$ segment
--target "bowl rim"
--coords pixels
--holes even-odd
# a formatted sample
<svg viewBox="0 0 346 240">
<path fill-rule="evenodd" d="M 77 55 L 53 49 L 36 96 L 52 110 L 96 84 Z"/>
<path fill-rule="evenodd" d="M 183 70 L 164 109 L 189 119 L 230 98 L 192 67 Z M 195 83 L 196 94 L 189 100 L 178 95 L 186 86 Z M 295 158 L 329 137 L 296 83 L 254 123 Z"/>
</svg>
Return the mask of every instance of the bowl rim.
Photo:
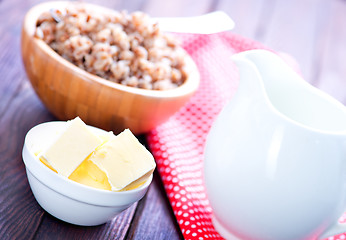
<svg viewBox="0 0 346 240">
<path fill-rule="evenodd" d="M 71 70 L 77 74 L 85 81 L 92 81 L 110 88 L 133 94 L 141 95 L 146 97 L 157 98 L 174 98 L 193 93 L 198 89 L 200 81 L 200 75 L 197 66 L 191 57 L 182 46 L 181 48 L 186 54 L 185 62 L 188 75 L 184 83 L 176 88 L 165 90 L 153 90 L 127 86 L 122 84 L 113 82 L 88 72 L 65 59 L 55 51 L 41 39 L 35 37 L 36 23 L 38 18 L 43 12 L 48 11 L 54 7 L 55 9 L 68 7 L 70 5 L 78 5 L 98 11 L 114 12 L 116 10 L 90 3 L 82 2 L 54 1 L 46 2 L 40 3 L 32 7 L 25 15 L 23 23 L 23 30 L 33 41 L 36 46 L 47 55 L 51 57 L 54 61 L 58 62 L 68 69 Z"/>
<path fill-rule="evenodd" d="M 100 189 L 84 185 L 64 177 L 54 172 L 42 163 L 32 150 L 33 147 L 29 139 L 35 137 L 35 132 L 40 128 L 55 128 L 53 129 L 64 128 L 66 121 L 52 121 L 50 122 L 45 122 L 32 127 L 26 134 L 23 147 L 22 159 L 27 170 L 39 181 L 46 186 L 54 191 L 72 199 L 89 204 L 101 206 L 116 206 L 106 199 L 99 199 L 100 201 L 89 199 L 85 199 L 85 196 L 92 195 L 100 195 L 105 198 L 124 197 L 134 197 L 142 193 L 144 194 L 148 189 L 153 179 L 153 174 L 151 174 L 147 181 L 141 186 L 137 188 L 129 190 L 116 192 L 107 190 Z M 87 125 L 88 128 L 95 132 L 102 132 L 106 133 L 108 132 L 99 128 Z M 67 185 L 73 189 L 81 192 L 82 193 L 77 193 L 71 190 L 64 189 L 62 185 Z M 61 185 L 58 190 L 55 186 Z"/>
</svg>

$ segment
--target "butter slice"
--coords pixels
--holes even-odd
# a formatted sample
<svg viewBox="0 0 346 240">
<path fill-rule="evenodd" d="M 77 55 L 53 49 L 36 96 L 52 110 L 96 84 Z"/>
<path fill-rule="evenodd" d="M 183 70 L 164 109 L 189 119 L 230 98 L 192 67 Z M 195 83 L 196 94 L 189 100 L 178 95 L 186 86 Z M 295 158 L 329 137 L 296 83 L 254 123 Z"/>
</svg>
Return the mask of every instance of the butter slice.
<svg viewBox="0 0 346 240">
<path fill-rule="evenodd" d="M 108 179 L 105 173 L 96 166 L 93 162 L 88 159 L 85 159 L 69 177 L 69 179 L 87 186 L 111 191 L 111 187 L 109 183 Z"/>
<path fill-rule="evenodd" d="M 146 181 L 155 169 L 156 165 L 152 155 L 137 139 L 131 132 L 130 130 L 126 129 L 123 132 L 111 139 L 99 148 L 96 149 L 89 159 L 97 165 L 100 169 L 106 173 L 109 182 L 113 191 L 117 191 L 131 189 L 132 183 L 138 185 Z"/>
<path fill-rule="evenodd" d="M 85 123 L 78 117 L 73 120 L 67 122 L 68 125 L 65 131 L 59 137 L 43 154 L 43 156 L 47 161 L 58 173 L 65 177 L 69 177 L 72 173 L 102 142 L 102 140 L 88 129 Z"/>
</svg>

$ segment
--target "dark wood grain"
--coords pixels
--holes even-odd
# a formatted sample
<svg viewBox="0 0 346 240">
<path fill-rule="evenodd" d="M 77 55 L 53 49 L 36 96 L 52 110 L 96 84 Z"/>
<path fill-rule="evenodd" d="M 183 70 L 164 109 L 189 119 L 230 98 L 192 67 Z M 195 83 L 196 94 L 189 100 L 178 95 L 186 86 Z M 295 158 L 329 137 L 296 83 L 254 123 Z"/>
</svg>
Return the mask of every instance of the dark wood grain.
<svg viewBox="0 0 346 240">
<path fill-rule="evenodd" d="M 0 30 L 1 37 L 0 44 L 2 50 L 0 56 L 0 67 L 1 77 L 0 92 L 1 96 L 0 107 L 0 134 L 1 136 L 0 149 L 0 233 L 1 239 L 29 239 L 34 236 L 44 214 L 44 212 L 37 204 L 34 199 L 27 182 L 24 166 L 21 156 L 21 152 L 25 134 L 32 127 L 41 121 L 48 121 L 52 119 L 33 92 L 27 80 L 24 72 L 22 68 L 19 50 L 19 31 L 21 23 L 23 9 L 17 8 L 10 12 L 13 6 L 9 1 L 2 1 L 0 4 L 1 9 L 0 20 L 2 22 Z M 12 14 L 3 14 L 7 12 Z"/>
<path fill-rule="evenodd" d="M 80 227 L 65 223 L 47 214 L 36 202 L 29 187 L 21 154 L 25 134 L 32 127 L 42 122 L 55 120 L 38 99 L 28 81 L 22 65 L 20 53 L 20 30 L 24 15 L 30 7 L 45 0 L 1 0 L 0 8 L 0 139 L 0 239 L 181 239 L 182 236 L 168 201 L 159 174 L 155 172 L 153 183 L 144 198 L 108 223 L 94 227 Z M 222 10 L 229 14 L 236 22 L 234 32 L 261 42 L 274 50 L 286 52 L 295 58 L 305 79 L 346 104 L 346 1 L 340 0 L 293 1 L 277 0 L 166 0 L 86 0 L 95 3 L 115 9 L 126 9 L 130 12 L 137 10 L 143 10 L 154 16 L 189 16 L 198 15 L 214 10 Z"/>
<path fill-rule="evenodd" d="M 178 225 L 165 193 L 160 177 L 156 170 L 154 174 L 153 184 L 150 189 L 146 197 L 140 201 L 135 214 L 127 236 L 129 240 L 130 239 L 168 239 L 172 240 L 177 239 L 183 239 L 182 233 L 181 233 Z M 162 231 L 163 228 L 166 231 Z M 147 216 L 149 217 L 142 217 Z"/>
<path fill-rule="evenodd" d="M 34 198 L 28 185 L 25 172 L 24 165 L 22 161 L 21 154 L 25 133 L 32 127 L 42 121 L 47 121 L 52 120 L 52 116 L 46 111 L 27 84 L 22 84 L 16 93 L 17 96 L 6 106 L 6 110 L 3 114 L 0 121 L 1 126 L 0 133 L 2 137 L 0 144 L 0 163 L 1 167 L 0 174 L 1 178 L 0 191 L 0 236 L 3 236 L 2 239 L 29 239 L 34 236 L 44 214 L 44 211 L 39 207 Z"/>
<path fill-rule="evenodd" d="M 35 238 L 36 240 L 45 239 L 59 239 L 63 240 L 68 239 L 91 239 L 89 240 L 98 239 L 124 239 L 132 219 L 135 210 L 138 204 L 134 204 L 128 209 L 123 212 L 112 220 L 104 224 L 99 226 L 87 227 L 78 226 L 66 223 L 48 214 L 45 215 L 41 224 L 36 233 Z"/>
</svg>

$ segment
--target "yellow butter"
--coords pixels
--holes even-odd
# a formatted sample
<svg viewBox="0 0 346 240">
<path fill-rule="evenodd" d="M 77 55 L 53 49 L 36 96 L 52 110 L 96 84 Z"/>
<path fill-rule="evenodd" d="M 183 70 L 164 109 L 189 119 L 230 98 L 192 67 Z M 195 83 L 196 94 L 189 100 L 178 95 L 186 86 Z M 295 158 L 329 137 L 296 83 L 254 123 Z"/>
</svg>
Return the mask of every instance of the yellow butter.
<svg viewBox="0 0 346 240">
<path fill-rule="evenodd" d="M 100 189 L 108 190 L 112 190 L 110 185 L 107 177 L 105 173 L 96 166 L 93 162 L 88 159 L 86 159 L 69 177 L 69 179 L 85 185 L 88 186 Z"/>
<path fill-rule="evenodd" d="M 39 158 L 39 159 L 43 164 L 56 173 L 58 172 L 47 162 L 47 160 L 42 157 Z"/>
<path fill-rule="evenodd" d="M 88 158 L 82 162 L 72 174 L 68 177 L 69 179 L 79 183 L 87 186 L 105 190 L 111 190 L 111 186 L 110 185 L 107 177 L 105 173 L 101 170 L 91 161 Z M 38 159 L 46 166 L 53 171 L 57 173 L 57 171 L 42 157 Z"/>
<path fill-rule="evenodd" d="M 43 153 L 36 153 L 42 163 L 53 171 L 62 175 L 74 181 L 87 186 L 110 191 L 124 191 L 134 189 L 142 185 L 150 176 L 154 170 L 156 165 L 152 155 L 137 139 L 128 129 L 116 136 L 111 132 L 95 135 L 87 129 L 87 126 L 78 118 L 68 122 L 68 126 L 66 129 L 50 148 Z"/>
<path fill-rule="evenodd" d="M 66 129 L 58 138 L 42 155 L 52 168 L 56 170 L 60 174 L 65 177 L 69 177 L 84 160 L 102 143 L 101 139 L 90 131 L 82 120 L 78 117 L 73 120 L 69 121 Z"/>
<path fill-rule="evenodd" d="M 100 147 L 96 149 L 94 153 L 90 156 L 89 160 L 99 167 L 107 175 L 112 191 L 127 190 L 144 183 L 152 173 L 156 166 L 153 156 L 137 139 L 131 132 L 131 131 L 127 129 L 123 132 L 111 139 Z"/>
</svg>

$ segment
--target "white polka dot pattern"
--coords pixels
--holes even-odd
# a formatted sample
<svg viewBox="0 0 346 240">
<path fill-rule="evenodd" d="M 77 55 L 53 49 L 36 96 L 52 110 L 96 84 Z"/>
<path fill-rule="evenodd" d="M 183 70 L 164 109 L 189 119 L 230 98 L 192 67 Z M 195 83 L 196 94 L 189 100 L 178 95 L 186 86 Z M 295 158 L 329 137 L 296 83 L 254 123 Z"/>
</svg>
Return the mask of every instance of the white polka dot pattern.
<svg viewBox="0 0 346 240">
<path fill-rule="evenodd" d="M 237 52 L 257 48 L 264 48 L 260 44 L 253 41 L 231 33 L 221 33 L 223 34 L 203 35 L 182 34 L 177 36 L 182 40 L 183 47 L 187 50 L 198 66 L 201 77 L 201 83 L 197 92 L 186 105 L 166 122 L 149 133 L 147 137 L 149 146 L 156 160 L 158 169 L 170 202 L 177 220 L 185 239 L 223 239 L 215 230 L 211 221 L 212 212 L 204 189 L 202 171 L 204 146 L 207 134 L 214 119 L 224 105 L 233 95 L 238 84 L 238 75 L 233 64 L 230 59 L 231 55 Z M 345 239 L 345 234 L 329 239 L 332 240 Z"/>
</svg>

